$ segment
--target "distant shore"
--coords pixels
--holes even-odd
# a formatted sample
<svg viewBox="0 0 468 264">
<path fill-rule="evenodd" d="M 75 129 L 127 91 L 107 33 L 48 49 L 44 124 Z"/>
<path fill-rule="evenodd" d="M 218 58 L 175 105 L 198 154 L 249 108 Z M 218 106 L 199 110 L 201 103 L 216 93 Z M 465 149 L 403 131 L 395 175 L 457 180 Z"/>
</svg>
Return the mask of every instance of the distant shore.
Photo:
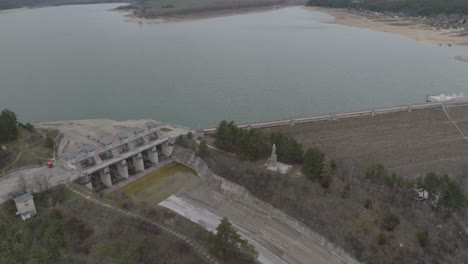
<svg viewBox="0 0 468 264">
<path fill-rule="evenodd" d="M 409 18 L 400 17 L 394 18 L 380 17 L 369 15 L 356 11 L 345 9 L 340 9 L 317 7 L 305 7 L 306 9 L 324 12 L 334 17 L 334 19 L 325 23 L 327 23 L 368 29 L 381 32 L 385 32 L 402 36 L 416 41 L 422 43 L 434 45 L 459 46 L 468 45 L 468 35 L 461 35 L 461 29 L 437 29 Z M 456 56 L 455 59 L 466 62 L 468 62 L 468 56 Z"/>
<path fill-rule="evenodd" d="M 334 19 L 325 23 L 365 28 L 372 30 L 400 35 L 419 42 L 423 43 L 439 45 L 468 45 L 468 36 L 460 36 L 461 30 L 457 29 L 440 29 L 438 30 L 425 24 L 404 17 L 392 18 L 383 17 L 385 18 L 368 15 L 351 10 L 345 9 L 339 9 L 316 7 L 306 7 L 306 9 L 314 10 L 324 12 L 334 17 Z"/>
<path fill-rule="evenodd" d="M 229 16 L 243 14 L 265 12 L 290 7 L 297 6 L 299 5 L 277 5 L 273 6 L 264 6 L 252 7 L 236 9 L 230 9 L 211 11 L 195 13 L 182 14 L 178 15 L 162 16 L 158 18 L 151 18 L 139 17 L 134 14 L 130 11 L 118 11 L 129 13 L 125 15 L 126 19 L 125 22 L 150 23 L 157 23 L 176 22 L 197 20 L 204 19 L 219 17 Z"/>
<path fill-rule="evenodd" d="M 464 55 L 466 56 L 456 56 L 455 59 L 465 62 L 468 62 L 468 55 Z"/>
<path fill-rule="evenodd" d="M 18 12 L 27 10 L 31 9 L 36 8 L 38 7 L 22 7 L 22 8 L 6 9 L 4 9 L 0 10 L 0 14 L 5 14 Z"/>
</svg>

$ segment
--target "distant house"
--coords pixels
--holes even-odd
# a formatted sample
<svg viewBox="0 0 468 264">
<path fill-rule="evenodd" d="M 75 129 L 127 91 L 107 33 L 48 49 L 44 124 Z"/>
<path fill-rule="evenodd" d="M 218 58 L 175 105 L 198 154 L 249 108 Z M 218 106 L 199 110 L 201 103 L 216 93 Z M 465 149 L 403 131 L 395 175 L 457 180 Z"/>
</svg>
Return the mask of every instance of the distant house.
<svg viewBox="0 0 468 264">
<path fill-rule="evenodd" d="M 13 199 L 16 205 L 17 209 L 17 210 L 16 214 L 20 216 L 22 220 L 26 220 L 37 214 L 33 199 L 33 197 L 31 193 L 26 193 L 24 194 L 19 196 Z"/>
</svg>

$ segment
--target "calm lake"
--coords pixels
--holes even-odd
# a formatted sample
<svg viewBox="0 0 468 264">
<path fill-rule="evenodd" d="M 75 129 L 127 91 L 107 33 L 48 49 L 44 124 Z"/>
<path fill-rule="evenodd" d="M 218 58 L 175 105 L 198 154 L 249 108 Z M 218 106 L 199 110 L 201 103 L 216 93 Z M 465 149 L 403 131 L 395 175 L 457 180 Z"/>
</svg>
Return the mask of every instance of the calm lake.
<svg viewBox="0 0 468 264">
<path fill-rule="evenodd" d="M 108 118 L 119 120 L 148 118 L 198 127 L 214 125 L 223 119 L 245 122 L 340 111 L 423 102 L 426 94 L 462 92 L 468 93 L 468 63 L 453 60 L 454 55 L 468 55 L 468 47 L 443 47 L 421 44 L 399 36 L 362 29 L 322 23 L 332 18 L 327 14 L 296 7 L 267 12 L 246 14 L 192 21 L 154 24 L 127 23 L 122 13 L 109 11 L 119 4 L 52 7 L 0 14 L 0 108 L 9 108 L 16 112 L 22 121 L 46 121 L 72 119 Z"/>
</svg>

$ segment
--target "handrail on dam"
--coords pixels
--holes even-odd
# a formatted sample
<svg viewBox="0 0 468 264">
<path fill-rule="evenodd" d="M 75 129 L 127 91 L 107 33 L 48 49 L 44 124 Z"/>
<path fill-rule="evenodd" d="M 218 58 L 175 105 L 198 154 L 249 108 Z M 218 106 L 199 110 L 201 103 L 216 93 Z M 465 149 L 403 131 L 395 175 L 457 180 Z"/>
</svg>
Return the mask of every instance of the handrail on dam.
<svg viewBox="0 0 468 264">
<path fill-rule="evenodd" d="M 357 111 L 327 114 L 304 117 L 292 118 L 277 120 L 246 123 L 239 124 L 238 127 L 243 128 L 263 128 L 287 125 L 313 122 L 329 120 L 334 120 L 346 118 L 365 116 L 373 116 L 379 114 L 384 114 L 408 111 L 417 110 L 440 107 L 444 105 L 450 105 L 457 104 L 461 102 L 468 102 L 468 100 L 464 101 L 440 102 L 431 102 L 419 104 L 408 105 L 392 107 L 372 109 Z M 208 128 L 202 130 L 206 134 L 213 134 L 216 132 L 216 128 Z"/>
</svg>

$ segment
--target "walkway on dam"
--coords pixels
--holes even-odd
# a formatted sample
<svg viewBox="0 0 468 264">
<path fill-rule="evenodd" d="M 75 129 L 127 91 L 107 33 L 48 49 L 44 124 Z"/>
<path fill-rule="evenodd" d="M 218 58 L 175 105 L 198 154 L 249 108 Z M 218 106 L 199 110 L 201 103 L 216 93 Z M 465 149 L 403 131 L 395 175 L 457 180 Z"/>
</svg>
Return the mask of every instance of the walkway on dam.
<svg viewBox="0 0 468 264">
<path fill-rule="evenodd" d="M 330 120 L 335 120 L 347 118 L 367 116 L 373 116 L 391 113 L 404 112 L 410 112 L 414 110 L 437 108 L 444 106 L 449 106 L 467 103 L 468 101 L 453 101 L 451 102 L 446 102 L 442 103 L 436 102 L 430 102 L 419 104 L 406 105 L 394 107 L 379 108 L 356 111 L 334 113 L 313 115 L 304 117 L 291 118 L 276 120 L 242 123 L 238 125 L 238 127 L 245 128 L 265 128 L 288 125 L 302 124 L 312 122 Z M 205 134 L 212 134 L 216 131 L 215 127 L 202 129 Z"/>
</svg>

